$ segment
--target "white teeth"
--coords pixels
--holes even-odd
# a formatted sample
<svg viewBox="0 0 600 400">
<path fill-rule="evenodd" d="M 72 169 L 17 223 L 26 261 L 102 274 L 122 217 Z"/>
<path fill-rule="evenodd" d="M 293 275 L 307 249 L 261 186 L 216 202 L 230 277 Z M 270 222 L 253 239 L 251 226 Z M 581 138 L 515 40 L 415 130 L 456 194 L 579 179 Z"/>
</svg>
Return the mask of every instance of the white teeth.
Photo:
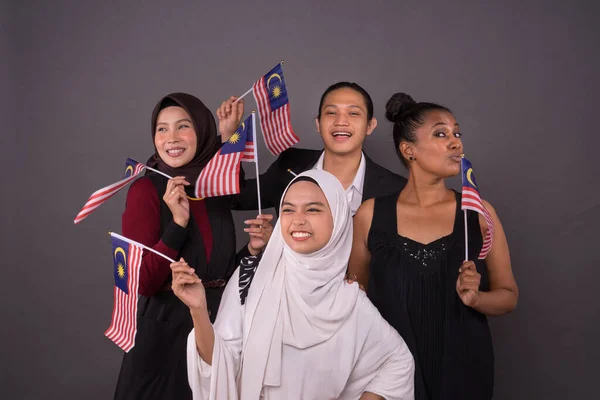
<svg viewBox="0 0 600 400">
<path fill-rule="evenodd" d="M 292 237 L 299 238 L 306 238 L 311 236 L 313 235 L 307 232 L 293 232 L 292 235 Z"/>
<path fill-rule="evenodd" d="M 185 150 L 183 149 L 171 149 L 167 150 L 167 153 L 170 154 L 179 154 L 183 152 Z"/>
<path fill-rule="evenodd" d="M 333 136 L 335 137 L 339 136 L 343 136 L 350 137 L 351 135 L 350 133 L 344 132 L 337 132 L 333 133 Z"/>
</svg>

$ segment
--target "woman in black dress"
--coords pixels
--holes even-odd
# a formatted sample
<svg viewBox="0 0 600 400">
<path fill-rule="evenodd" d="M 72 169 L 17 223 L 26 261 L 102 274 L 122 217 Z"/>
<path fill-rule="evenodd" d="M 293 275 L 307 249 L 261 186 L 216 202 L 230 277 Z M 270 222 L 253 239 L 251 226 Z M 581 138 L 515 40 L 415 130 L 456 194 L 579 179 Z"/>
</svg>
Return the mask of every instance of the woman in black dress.
<svg viewBox="0 0 600 400">
<path fill-rule="evenodd" d="M 444 179 L 461 173 L 461 155 L 463 151 L 459 126 L 451 112 L 445 107 L 430 103 L 416 102 L 407 94 L 397 93 L 386 103 L 386 117 L 394 123 L 393 134 L 397 153 L 410 172 L 408 183 L 400 193 L 368 200 L 361 205 L 354 219 L 354 243 L 349 265 L 349 275 L 367 288 L 370 297 L 383 316 L 405 339 L 415 359 L 415 398 L 432 400 L 443 399 L 490 399 L 493 393 L 494 359 L 491 337 L 486 316 L 507 314 L 517 306 L 518 289 L 512 273 L 508 246 L 502 226 L 492 206 L 483 201 L 495 224 L 493 245 L 485 261 L 465 261 L 464 220 L 460 206 L 461 194 L 445 187 Z M 477 213 L 468 210 L 469 260 L 476 260 L 488 228 L 485 219 Z"/>
</svg>

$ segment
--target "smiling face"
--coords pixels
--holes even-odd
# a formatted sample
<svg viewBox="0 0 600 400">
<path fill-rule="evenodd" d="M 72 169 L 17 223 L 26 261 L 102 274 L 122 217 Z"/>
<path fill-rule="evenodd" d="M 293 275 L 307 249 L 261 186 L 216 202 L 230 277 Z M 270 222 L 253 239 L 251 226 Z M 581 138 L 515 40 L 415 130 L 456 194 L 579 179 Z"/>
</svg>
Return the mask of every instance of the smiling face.
<svg viewBox="0 0 600 400">
<path fill-rule="evenodd" d="M 159 156 L 166 164 L 173 168 L 181 167 L 189 163 L 195 157 L 197 146 L 197 137 L 190 115 L 181 107 L 171 106 L 165 108 L 158 114 L 155 131 L 154 142 Z"/>
<path fill-rule="evenodd" d="M 364 98 L 362 94 L 352 88 L 344 87 L 330 92 L 324 97 L 320 113 L 320 117 L 316 121 L 317 128 L 322 138 L 326 149 L 337 155 L 342 155 L 351 154 L 362 150 L 362 146 L 366 136 L 370 135 L 378 123 L 375 118 L 368 120 L 367 106 Z"/>
<path fill-rule="evenodd" d="M 446 178 L 459 174 L 461 169 L 461 154 L 463 150 L 459 126 L 454 117 L 451 113 L 445 111 L 435 110 L 431 110 L 426 113 L 423 124 L 415 130 L 415 143 L 402 142 L 401 147 L 401 152 L 406 155 L 407 160 L 411 155 L 415 160 L 410 162 L 411 168 L 416 165 L 421 170 L 439 178 Z"/>
<path fill-rule="evenodd" d="M 333 218 L 326 197 L 318 185 L 309 181 L 300 181 L 293 184 L 288 189 L 283 200 L 280 215 L 280 220 L 282 235 L 285 242 L 293 251 L 302 254 L 314 253 L 324 247 L 330 239 L 333 231 Z"/>
</svg>

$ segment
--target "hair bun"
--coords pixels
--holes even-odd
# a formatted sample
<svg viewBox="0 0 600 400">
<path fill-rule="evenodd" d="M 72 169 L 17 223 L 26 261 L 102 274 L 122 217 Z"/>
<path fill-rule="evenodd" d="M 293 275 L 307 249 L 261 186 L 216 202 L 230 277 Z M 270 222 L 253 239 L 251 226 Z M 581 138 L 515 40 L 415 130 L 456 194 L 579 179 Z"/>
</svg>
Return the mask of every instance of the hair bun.
<svg viewBox="0 0 600 400">
<path fill-rule="evenodd" d="M 409 107 L 416 104 L 415 100 L 409 95 L 405 93 L 396 93 L 388 100 L 385 107 L 386 109 L 386 118 L 391 122 L 395 122 L 398 116 L 403 112 Z"/>
</svg>

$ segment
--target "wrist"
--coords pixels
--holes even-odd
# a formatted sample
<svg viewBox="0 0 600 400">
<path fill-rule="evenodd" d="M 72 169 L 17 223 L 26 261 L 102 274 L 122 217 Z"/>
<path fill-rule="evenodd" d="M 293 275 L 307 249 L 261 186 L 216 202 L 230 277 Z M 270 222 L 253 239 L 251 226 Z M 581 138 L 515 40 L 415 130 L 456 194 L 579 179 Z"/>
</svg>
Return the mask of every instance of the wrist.
<svg viewBox="0 0 600 400">
<path fill-rule="evenodd" d="M 186 228 L 189 221 L 189 218 L 180 218 L 174 217 L 173 221 L 178 225 L 183 228 Z"/>
<path fill-rule="evenodd" d="M 194 321 L 200 321 L 205 319 L 209 319 L 208 310 L 206 304 L 204 304 L 194 307 L 190 307 L 190 313 Z"/>
<path fill-rule="evenodd" d="M 256 256 L 263 252 L 261 251 L 264 249 L 255 249 L 250 245 L 252 244 L 248 243 L 247 247 L 250 254 L 250 255 L 255 256 Z"/>
</svg>

